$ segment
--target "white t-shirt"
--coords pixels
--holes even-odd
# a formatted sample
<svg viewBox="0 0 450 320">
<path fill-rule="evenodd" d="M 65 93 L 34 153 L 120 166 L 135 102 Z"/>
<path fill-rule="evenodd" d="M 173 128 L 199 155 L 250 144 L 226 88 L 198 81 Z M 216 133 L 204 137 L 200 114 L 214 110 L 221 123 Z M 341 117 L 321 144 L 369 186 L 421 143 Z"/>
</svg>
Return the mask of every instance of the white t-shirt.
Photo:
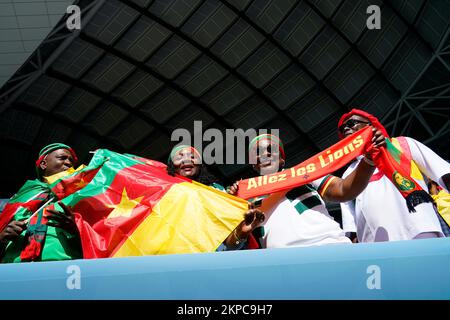
<svg viewBox="0 0 450 320">
<path fill-rule="evenodd" d="M 404 198 L 391 181 L 375 169 L 374 175 L 365 190 L 352 201 L 341 203 L 343 226 L 345 232 L 357 232 L 358 242 L 370 242 L 404 240 L 412 239 L 421 233 L 433 232 L 443 236 L 441 227 L 432 203 L 422 203 L 415 207 L 416 212 L 409 212 Z M 412 158 L 420 171 L 425 175 L 443 185 L 441 177 L 450 172 L 450 164 L 441 158 L 429 148 L 414 139 L 405 137 L 411 153 Z M 421 174 L 417 172 L 410 175 L 426 192 L 428 190 Z M 343 174 L 343 178 L 349 175 L 357 166 L 362 156 L 357 161 L 353 162 Z"/>
<path fill-rule="evenodd" d="M 322 199 L 317 191 L 328 177 L 324 177 L 314 181 L 311 185 L 306 185 L 295 188 L 284 193 L 280 193 L 278 197 L 275 195 L 264 200 L 262 210 L 265 212 L 266 218 L 262 225 L 254 230 L 254 235 L 261 240 L 262 248 L 295 247 L 319 245 L 334 243 L 351 243 L 339 225 L 328 212 Z"/>
</svg>

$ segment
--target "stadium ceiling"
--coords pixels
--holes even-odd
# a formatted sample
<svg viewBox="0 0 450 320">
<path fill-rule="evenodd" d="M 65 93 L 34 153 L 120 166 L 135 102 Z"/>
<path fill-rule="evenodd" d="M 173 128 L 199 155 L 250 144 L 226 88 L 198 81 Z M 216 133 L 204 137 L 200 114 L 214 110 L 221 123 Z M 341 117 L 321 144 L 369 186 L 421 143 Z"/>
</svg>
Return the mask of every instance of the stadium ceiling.
<svg viewBox="0 0 450 320">
<path fill-rule="evenodd" d="M 23 65 L 0 90 L 0 134 L 3 174 L 0 196 L 9 196 L 27 179 L 34 176 L 33 163 L 40 148 L 47 143 L 59 141 L 73 146 L 84 163 L 90 159 L 89 151 L 104 148 L 136 154 L 165 162 L 174 142 L 170 141 L 172 131 L 177 128 L 193 129 L 193 120 L 202 120 L 203 130 L 208 128 L 279 129 L 285 145 L 289 166 L 298 163 L 337 141 L 336 125 L 339 117 L 353 106 L 367 110 L 380 118 L 392 135 L 407 135 L 424 142 L 445 158 L 449 159 L 450 115 L 450 74 L 449 1 L 418 1 L 266 0 L 154 0 L 74 1 L 82 10 L 81 31 L 69 31 L 66 26 L 67 15 L 63 17 Z M 241 165 L 213 165 L 213 171 L 228 182 L 248 173 L 249 168 Z M 381 9 L 381 30 L 369 30 L 366 25 L 368 5 L 378 5 Z"/>
</svg>

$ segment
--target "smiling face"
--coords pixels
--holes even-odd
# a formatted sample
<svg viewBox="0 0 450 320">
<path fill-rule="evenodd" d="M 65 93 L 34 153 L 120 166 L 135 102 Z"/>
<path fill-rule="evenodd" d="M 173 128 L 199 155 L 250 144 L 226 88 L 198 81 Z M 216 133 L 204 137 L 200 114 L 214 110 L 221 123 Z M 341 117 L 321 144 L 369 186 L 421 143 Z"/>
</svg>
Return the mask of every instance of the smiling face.
<svg viewBox="0 0 450 320">
<path fill-rule="evenodd" d="M 74 160 L 71 153 L 66 149 L 59 149 L 50 153 L 42 160 L 40 164 L 40 168 L 42 171 L 43 176 L 50 176 L 54 174 L 59 173 L 73 167 L 74 164 Z"/>
<path fill-rule="evenodd" d="M 345 121 L 341 126 L 339 129 L 342 134 L 346 137 L 369 125 L 371 125 L 370 121 L 366 118 L 362 116 L 357 115 L 353 115 Z"/>
<path fill-rule="evenodd" d="M 200 173 L 200 159 L 198 155 L 189 148 L 185 148 L 180 150 L 175 153 L 172 159 L 176 173 L 187 178 L 194 179 L 198 177 Z"/>
<path fill-rule="evenodd" d="M 265 175 L 275 173 L 284 167 L 285 161 L 281 157 L 279 146 L 268 139 L 265 139 L 258 142 L 257 147 L 258 150 L 254 149 L 256 160 L 256 164 L 253 165 L 254 170 L 258 172 L 261 175 Z"/>
</svg>

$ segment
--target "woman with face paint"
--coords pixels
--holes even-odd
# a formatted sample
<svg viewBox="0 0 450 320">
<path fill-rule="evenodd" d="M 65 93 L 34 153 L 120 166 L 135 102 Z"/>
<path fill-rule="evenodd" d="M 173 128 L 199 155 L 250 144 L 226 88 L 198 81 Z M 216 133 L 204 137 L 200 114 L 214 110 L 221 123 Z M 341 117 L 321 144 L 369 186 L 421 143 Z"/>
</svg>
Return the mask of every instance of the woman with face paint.
<svg viewBox="0 0 450 320">
<path fill-rule="evenodd" d="M 212 187 L 221 191 L 226 192 L 225 188 L 217 182 L 217 180 L 213 175 L 209 173 L 206 167 L 202 163 L 202 159 L 200 154 L 193 146 L 181 145 L 173 148 L 170 154 L 167 165 L 167 170 L 170 175 L 174 175 L 177 174 L 190 179 Z M 237 250 L 247 248 L 249 244 L 247 244 L 249 236 L 252 238 L 251 231 L 263 221 L 264 221 L 264 213 L 257 209 L 251 209 L 244 213 L 243 220 L 219 247 L 217 251 Z"/>
<path fill-rule="evenodd" d="M 271 205 L 266 211 L 266 219 L 253 233 L 259 240 L 262 248 L 295 247 L 342 243 L 351 243 L 350 239 L 346 237 L 344 232 L 329 213 L 323 199 L 334 201 L 346 201 L 353 198 L 365 188 L 373 172 L 374 168 L 369 161 L 362 161 L 358 169 L 354 174 L 344 179 L 329 175 L 325 176 L 314 181 L 310 184 L 299 186 L 285 192 L 281 192 L 266 200 Z M 250 142 L 249 150 L 253 168 L 259 175 L 273 174 L 284 169 L 285 163 L 285 153 L 282 141 L 276 136 L 269 134 L 265 134 L 256 137 Z M 374 132 L 373 145 L 379 145 L 384 140 L 381 132 Z M 231 193 L 236 195 L 240 184 L 236 182 L 231 188 Z"/>
</svg>

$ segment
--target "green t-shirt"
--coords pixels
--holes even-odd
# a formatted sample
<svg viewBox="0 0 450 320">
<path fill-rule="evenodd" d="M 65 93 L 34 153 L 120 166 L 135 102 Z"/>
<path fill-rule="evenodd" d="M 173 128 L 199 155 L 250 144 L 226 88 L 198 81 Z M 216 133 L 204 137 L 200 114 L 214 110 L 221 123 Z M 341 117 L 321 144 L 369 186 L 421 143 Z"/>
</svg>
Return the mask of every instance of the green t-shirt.
<svg viewBox="0 0 450 320">
<path fill-rule="evenodd" d="M 71 235 L 61 229 L 50 226 L 48 226 L 46 237 L 39 261 L 52 261 L 78 259 L 82 257 L 81 247 L 79 237 Z M 20 255 L 27 243 L 25 235 L 27 230 L 24 230 L 20 236 L 13 242 L 11 241 L 8 243 L 4 253 L 2 263 L 12 263 L 21 262 Z"/>
<path fill-rule="evenodd" d="M 59 228 L 48 226 L 44 244 L 39 261 L 66 260 L 82 258 L 82 253 L 80 240 L 78 235 L 73 235 Z M 27 243 L 26 234 L 26 228 L 19 237 L 14 241 L 9 241 L 6 246 L 3 256 L 2 261 L 4 263 L 21 262 L 20 255 Z M 24 220 L 29 218 L 33 214 L 28 210 L 18 210 L 13 219 L 14 220 Z M 28 189 L 32 183 L 42 187 L 44 184 L 38 180 L 28 181 L 27 184 Z M 20 196 L 21 189 L 16 196 Z"/>
</svg>

